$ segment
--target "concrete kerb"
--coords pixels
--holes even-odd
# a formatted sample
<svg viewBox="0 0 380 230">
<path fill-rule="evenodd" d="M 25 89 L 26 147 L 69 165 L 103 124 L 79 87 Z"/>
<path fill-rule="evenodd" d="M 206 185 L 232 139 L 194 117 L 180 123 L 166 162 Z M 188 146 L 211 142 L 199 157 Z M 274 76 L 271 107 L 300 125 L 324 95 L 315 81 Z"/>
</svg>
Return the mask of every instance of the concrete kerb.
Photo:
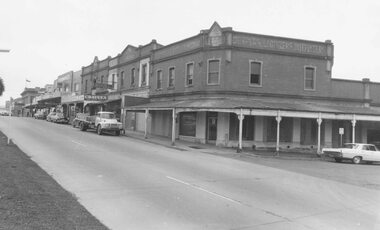
<svg viewBox="0 0 380 230">
<path fill-rule="evenodd" d="M 279 152 L 277 155 L 276 152 L 264 151 L 255 151 L 242 149 L 244 150 L 240 153 L 236 153 L 236 149 L 231 148 L 213 147 L 206 144 L 201 144 L 189 142 L 181 141 L 176 141 L 176 145 L 174 146 L 171 145 L 171 141 L 158 137 L 154 136 L 150 136 L 147 138 L 144 137 L 144 134 L 140 133 L 130 132 L 126 132 L 122 135 L 124 136 L 163 146 L 169 148 L 175 149 L 181 151 L 197 151 L 204 153 L 215 155 L 226 156 L 234 156 L 256 158 L 268 158 L 288 160 L 318 161 L 323 161 L 328 160 L 323 156 L 319 156 L 315 154 L 306 155 L 304 154 L 284 152 Z M 193 148 L 198 146 L 200 148 Z"/>
</svg>

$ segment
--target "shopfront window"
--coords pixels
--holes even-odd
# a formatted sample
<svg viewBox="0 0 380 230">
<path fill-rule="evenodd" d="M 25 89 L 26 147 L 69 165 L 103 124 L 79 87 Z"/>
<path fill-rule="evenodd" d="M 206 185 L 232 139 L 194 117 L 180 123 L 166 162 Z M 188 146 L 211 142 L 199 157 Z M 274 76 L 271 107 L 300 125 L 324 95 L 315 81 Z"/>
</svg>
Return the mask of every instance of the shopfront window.
<svg viewBox="0 0 380 230">
<path fill-rule="evenodd" d="M 280 122 L 280 142 L 292 142 L 293 130 L 293 118 L 283 117 L 282 118 Z M 269 117 L 266 119 L 267 141 L 270 142 L 276 142 L 277 140 L 277 122 L 275 117 Z"/>
<path fill-rule="evenodd" d="M 195 137 L 196 133 L 196 112 L 184 112 L 179 114 L 179 119 L 180 117 L 179 124 L 179 135 L 187 136 L 191 136 Z"/>
<path fill-rule="evenodd" d="M 243 122 L 242 139 L 245 140 L 254 140 L 254 116 L 245 116 Z M 237 114 L 233 113 L 230 113 L 230 120 L 229 135 L 229 139 L 232 140 L 238 140 L 239 136 L 239 120 Z"/>
</svg>

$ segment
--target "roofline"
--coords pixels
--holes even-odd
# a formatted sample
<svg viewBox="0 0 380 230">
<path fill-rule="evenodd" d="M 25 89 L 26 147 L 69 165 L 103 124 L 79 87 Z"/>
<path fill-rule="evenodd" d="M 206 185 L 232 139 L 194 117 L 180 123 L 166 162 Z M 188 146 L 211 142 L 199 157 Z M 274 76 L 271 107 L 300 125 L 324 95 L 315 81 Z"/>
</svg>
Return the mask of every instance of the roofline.
<svg viewBox="0 0 380 230">
<path fill-rule="evenodd" d="M 326 40 L 325 42 L 320 41 L 316 41 L 303 39 L 294 38 L 278 36 L 268 35 L 245 32 L 237 31 L 232 31 L 233 33 L 249 35 L 255 36 L 259 36 L 269 38 L 282 39 L 292 41 L 304 42 L 317 43 L 326 45 L 327 44 L 333 44 L 330 40 Z M 327 42 L 328 41 L 330 42 Z"/>
</svg>

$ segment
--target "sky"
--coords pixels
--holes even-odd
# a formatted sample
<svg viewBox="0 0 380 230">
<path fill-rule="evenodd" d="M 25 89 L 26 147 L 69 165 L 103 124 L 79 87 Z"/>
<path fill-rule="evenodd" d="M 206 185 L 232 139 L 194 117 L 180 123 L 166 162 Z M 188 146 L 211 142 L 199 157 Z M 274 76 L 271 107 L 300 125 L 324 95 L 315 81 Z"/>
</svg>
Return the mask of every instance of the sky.
<svg viewBox="0 0 380 230">
<path fill-rule="evenodd" d="M 10 97 L 18 98 L 25 87 L 43 87 L 47 84 L 52 84 L 58 76 L 71 70 L 76 71 L 90 64 L 96 55 L 101 59 L 119 54 L 129 44 L 136 46 L 149 43 L 154 38 L 159 43 L 165 45 L 196 35 L 203 29 L 209 29 L 215 20 L 223 27 L 231 27 L 236 31 L 319 41 L 331 40 L 334 44 L 334 65 L 331 77 L 356 80 L 368 78 L 375 82 L 380 82 L 380 60 L 376 54 L 380 54 L 380 0 L 363 0 L 359 1 L 349 0 L 233 0 L 190 0 L 186 1 L 174 0 L 148 0 L 142 1 L 118 0 L 0 0 L 0 49 L 10 49 L 9 53 L 0 53 L 0 75 L 5 85 L 5 92 L 0 98 L 0 108 Z"/>
</svg>

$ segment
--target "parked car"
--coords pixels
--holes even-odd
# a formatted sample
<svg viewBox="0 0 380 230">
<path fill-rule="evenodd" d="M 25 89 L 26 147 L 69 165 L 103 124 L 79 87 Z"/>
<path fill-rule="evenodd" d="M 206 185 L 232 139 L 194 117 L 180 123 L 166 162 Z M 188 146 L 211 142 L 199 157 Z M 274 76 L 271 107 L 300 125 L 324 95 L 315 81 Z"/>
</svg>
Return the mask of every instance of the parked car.
<svg viewBox="0 0 380 230">
<path fill-rule="evenodd" d="M 56 112 L 51 112 L 46 116 L 46 120 L 49 121 L 53 121 L 51 120 L 52 116 L 55 116 L 56 114 Z"/>
<path fill-rule="evenodd" d="M 4 112 L 0 112 L 0 115 L 3 116 L 9 116 L 9 112 L 5 111 Z"/>
<path fill-rule="evenodd" d="M 42 120 L 46 119 L 46 114 L 43 112 L 37 112 L 34 114 L 34 118 L 37 119 L 44 119 Z"/>
<path fill-rule="evenodd" d="M 82 113 L 78 113 L 72 123 L 73 127 L 79 127 L 81 131 L 85 131 L 88 129 L 92 129 L 96 130 L 97 134 L 101 135 L 105 132 L 112 132 L 117 136 L 119 136 L 123 128 L 122 127 L 122 123 L 118 122 L 114 113 L 110 112 L 102 111 L 103 112 L 98 112 L 97 115 L 90 116 L 89 114 Z"/>
<path fill-rule="evenodd" d="M 59 123 L 63 123 L 67 124 L 68 123 L 68 119 L 65 117 L 63 113 L 57 112 L 51 116 L 50 119 L 52 122 Z"/>
<path fill-rule="evenodd" d="M 347 143 L 345 144 L 344 144 L 343 148 L 324 148 L 323 147 L 322 152 L 328 156 L 334 158 L 336 162 L 340 162 L 343 160 L 351 160 L 354 164 L 358 164 L 362 162 L 363 161 L 370 163 L 375 162 L 380 162 L 380 152 L 376 146 L 372 144 L 354 143 Z"/>
</svg>

